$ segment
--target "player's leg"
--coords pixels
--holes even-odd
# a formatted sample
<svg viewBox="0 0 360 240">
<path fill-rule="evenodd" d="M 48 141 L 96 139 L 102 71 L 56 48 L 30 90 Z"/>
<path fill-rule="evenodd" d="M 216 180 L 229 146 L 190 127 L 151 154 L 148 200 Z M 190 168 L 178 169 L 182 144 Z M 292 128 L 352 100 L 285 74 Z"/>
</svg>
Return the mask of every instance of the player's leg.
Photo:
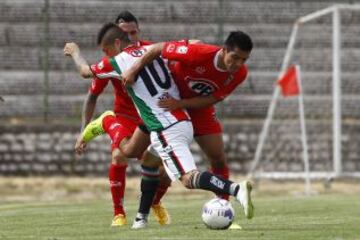
<svg viewBox="0 0 360 240">
<path fill-rule="evenodd" d="M 195 139 L 203 151 L 206 155 L 211 166 L 211 172 L 216 175 L 224 178 L 229 180 L 229 169 L 227 164 L 226 157 L 224 149 L 224 145 L 222 137 L 222 127 L 220 123 L 216 117 L 214 108 L 207 108 L 194 111 L 194 110 L 189 112 L 194 126 L 194 131 Z M 227 200 L 229 199 L 229 195 L 225 194 L 222 194 L 218 196 Z"/>
<path fill-rule="evenodd" d="M 217 194 L 226 194 L 234 196 L 241 204 L 244 208 L 245 215 L 249 218 L 252 218 L 253 214 L 253 206 L 251 202 L 251 186 L 249 182 L 246 182 L 238 184 L 211 173 L 207 171 L 201 172 L 196 169 L 195 163 L 189 148 L 192 138 L 191 124 L 188 122 L 181 122 L 161 132 L 152 132 L 151 135 L 152 144 L 163 160 L 165 168 L 169 176 L 173 179 L 180 179 L 185 187 L 191 189 L 201 189 L 213 192 Z"/>
<path fill-rule="evenodd" d="M 152 209 L 155 217 L 159 224 L 164 225 L 171 224 L 170 216 L 167 211 L 165 207 L 161 204 L 160 200 L 164 195 L 170 185 L 169 180 L 164 177 L 160 175 L 160 166 L 162 165 L 162 161 L 157 154 L 154 149 L 150 148 L 146 151 L 145 151 L 143 155 L 142 162 L 142 166 L 141 174 L 142 172 L 141 187 L 141 194 L 138 212 L 134 221 L 132 228 L 137 229 L 143 228 L 147 226 L 148 217 L 150 210 L 150 206 Z M 157 201 L 155 205 L 154 203 L 155 195 Z"/>
<path fill-rule="evenodd" d="M 146 163 L 142 162 L 141 169 L 141 183 L 140 187 L 141 193 L 138 211 L 133 224 L 132 228 L 137 229 L 146 227 L 150 210 L 157 188 L 159 184 L 159 163 L 157 158 L 153 157 L 148 151 L 144 152 L 143 159 L 147 159 Z"/>
<path fill-rule="evenodd" d="M 168 178 L 166 173 L 163 168 L 161 159 L 153 148 L 149 148 L 150 152 L 146 150 L 142 156 L 142 166 L 153 168 L 157 167 L 159 172 L 159 182 L 157 187 L 155 196 L 153 196 L 153 202 L 151 207 L 155 216 L 156 220 L 162 225 L 170 224 L 170 217 L 167 211 L 162 204 L 161 200 L 166 193 L 171 184 L 171 180 Z M 150 139 L 149 132 L 147 131 L 145 126 L 139 126 L 135 131 L 131 138 L 127 141 L 122 142 L 120 145 L 122 152 L 128 157 L 138 157 L 141 151 L 150 144 Z M 147 198 L 141 199 L 140 200 L 140 206 L 143 204 L 147 207 L 147 203 L 142 203 L 142 201 L 147 202 Z M 147 180 L 143 176 L 142 182 Z M 150 196 L 150 193 L 143 196 Z M 146 207 L 142 207 L 142 209 L 148 209 Z M 141 186 L 145 186 L 143 182 Z"/>
<path fill-rule="evenodd" d="M 132 136 L 128 141 L 124 141 L 120 143 L 120 148 L 123 154 L 129 158 L 141 158 L 142 155 L 147 148 L 150 144 L 150 134 L 147 130 L 145 126 L 141 125 L 136 128 Z"/>
<path fill-rule="evenodd" d="M 112 226 L 121 226 L 126 224 L 126 215 L 123 206 L 125 189 L 126 185 L 126 179 L 127 157 L 123 155 L 119 148 L 120 143 L 126 141 L 129 139 L 137 126 L 133 121 L 123 117 L 118 117 L 108 116 L 103 119 L 103 126 L 104 130 L 108 133 L 111 139 L 112 143 L 112 161 L 109 170 L 109 179 L 110 187 L 114 209 L 114 218 L 112 222 Z"/>
<path fill-rule="evenodd" d="M 117 180 L 121 179 L 122 184 L 114 184 L 113 186 L 118 188 L 122 192 L 116 191 L 113 200 L 120 204 L 122 201 L 116 201 L 117 196 L 124 196 L 125 182 L 126 164 L 124 164 L 126 157 L 140 157 L 149 144 L 150 140 L 149 134 L 144 127 L 136 128 L 136 130 L 133 122 L 120 117 L 117 117 L 110 111 L 104 113 L 97 119 L 90 123 L 86 130 L 85 134 L 88 136 L 88 141 L 97 136 L 105 132 L 109 135 L 112 141 L 113 151 L 113 163 L 110 168 L 109 173 L 109 177 L 113 177 L 116 179 L 110 179 L 110 182 L 118 182 Z M 167 224 L 170 222 L 170 218 L 165 208 L 160 204 L 160 200 L 166 192 L 168 187 L 166 178 L 161 178 L 160 186 L 157 180 L 155 181 L 149 181 L 143 180 L 142 183 L 143 188 L 147 193 L 143 195 L 142 201 L 145 202 L 145 207 L 141 209 L 150 209 L 147 205 L 148 202 L 152 203 L 154 196 L 149 189 L 154 190 L 159 190 L 156 198 L 158 203 L 154 205 L 154 213 L 157 219 L 160 224 Z M 159 157 L 152 157 L 156 159 L 157 168 L 155 169 L 145 163 L 143 172 L 153 171 L 154 172 L 159 172 L 158 167 L 161 162 Z M 151 155 L 144 154 L 145 159 L 152 158 Z M 115 209 L 119 204 L 114 204 L 114 207 L 115 212 L 120 212 Z M 132 128 L 127 133 L 126 128 Z M 119 219 L 116 214 L 114 220 Z M 119 118 L 123 123 L 124 124 L 119 123 Z M 117 169 L 117 171 L 113 171 L 110 169 Z M 160 189 L 157 189 L 158 184 Z M 142 210 L 143 213 L 147 211 Z M 150 160 L 150 165 L 152 164 Z"/>
<path fill-rule="evenodd" d="M 224 150 L 224 146 L 222 138 L 222 134 L 212 134 L 210 135 L 206 135 L 195 137 L 197 143 L 198 143 L 200 147 L 206 155 L 209 161 L 211 166 L 210 171 L 215 175 L 220 176 L 226 179 L 229 179 L 229 169 L 226 160 L 226 158 Z M 226 195 L 223 194 L 218 196 L 224 199 L 229 200 L 229 196 L 225 194 Z"/>
<path fill-rule="evenodd" d="M 126 183 L 126 178 L 127 158 L 122 153 L 118 147 L 123 140 L 131 136 L 132 133 L 137 125 L 124 118 L 117 118 L 112 111 L 105 112 L 99 117 L 88 124 L 82 133 L 84 141 L 87 142 L 99 135 L 106 133 L 110 136 L 112 143 L 112 160 L 110 165 L 108 174 L 111 194 L 113 203 L 114 217 L 111 226 L 121 226 L 126 224 L 126 215 L 123 206 L 123 202 Z"/>
<path fill-rule="evenodd" d="M 142 160 L 142 166 L 146 167 L 150 167 L 157 170 L 159 174 L 158 179 L 159 180 L 158 185 L 154 194 L 151 194 L 151 199 L 145 199 L 141 199 L 140 205 L 146 205 L 143 209 L 147 209 L 147 212 L 149 212 L 149 206 L 148 200 L 152 200 L 151 208 L 155 218 L 160 225 L 167 225 L 171 223 L 170 215 L 162 203 L 161 200 L 166 193 L 171 184 L 171 180 L 168 177 L 162 165 L 162 161 L 156 151 L 150 146 L 146 152 L 145 150 Z M 142 181 L 147 180 L 143 176 Z"/>
<path fill-rule="evenodd" d="M 151 208 L 157 221 L 162 225 L 167 225 L 171 223 L 171 219 L 169 214 L 164 205 L 161 201 L 163 197 L 166 193 L 168 189 L 171 185 L 171 181 L 168 176 L 161 162 L 161 166 L 159 168 L 160 173 L 159 180 L 159 184 L 157 188 L 156 194 L 155 194 Z"/>
<path fill-rule="evenodd" d="M 114 148 L 112 152 L 112 161 L 108 173 L 110 189 L 111 194 L 112 198 L 114 213 L 114 218 L 112 222 L 111 226 L 122 226 L 127 223 L 126 218 L 126 214 L 123 206 L 125 189 L 126 185 L 126 178 L 127 158 L 121 154 L 121 152 L 118 148 Z"/>
</svg>

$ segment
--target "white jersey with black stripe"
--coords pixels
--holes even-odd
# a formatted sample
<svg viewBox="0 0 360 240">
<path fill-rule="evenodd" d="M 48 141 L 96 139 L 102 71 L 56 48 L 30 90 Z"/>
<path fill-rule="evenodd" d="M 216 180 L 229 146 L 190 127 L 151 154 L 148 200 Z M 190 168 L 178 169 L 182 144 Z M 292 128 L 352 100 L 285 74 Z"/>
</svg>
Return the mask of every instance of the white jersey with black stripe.
<svg viewBox="0 0 360 240">
<path fill-rule="evenodd" d="M 159 100 L 171 97 L 176 99 L 180 99 L 179 91 L 168 69 L 166 60 L 159 57 L 142 69 L 133 85 L 127 89 L 128 92 L 136 106 L 140 116 L 150 131 L 157 131 L 165 129 L 177 122 L 190 119 L 186 111 L 187 110 L 180 109 L 172 111 L 166 111 L 158 106 Z M 135 63 L 137 59 L 143 55 L 150 46 L 132 46 L 113 58 L 110 58 L 108 63 L 119 75 L 123 72 L 131 67 Z M 104 69 L 109 69 L 108 67 L 104 66 Z M 101 79 L 101 74 L 97 76 Z M 113 76 L 114 72 L 112 71 L 111 75 Z"/>
</svg>

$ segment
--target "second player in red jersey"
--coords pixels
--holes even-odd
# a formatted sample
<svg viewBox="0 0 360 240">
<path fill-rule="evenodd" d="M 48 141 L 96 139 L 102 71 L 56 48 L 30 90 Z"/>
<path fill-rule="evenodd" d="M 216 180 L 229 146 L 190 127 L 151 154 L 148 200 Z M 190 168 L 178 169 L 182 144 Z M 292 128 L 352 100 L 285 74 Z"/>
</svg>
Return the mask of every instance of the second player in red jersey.
<svg viewBox="0 0 360 240">
<path fill-rule="evenodd" d="M 122 74 L 123 80 L 129 84 L 133 82 L 136 75 L 144 66 L 160 55 L 172 61 L 171 68 L 172 74 L 179 88 L 182 100 L 168 99 L 160 101 L 159 105 L 169 110 L 173 110 L 179 108 L 187 108 L 193 123 L 196 140 L 209 159 L 211 163 L 213 173 L 228 178 L 229 174 L 222 137 L 222 127 L 216 116 L 214 105 L 233 92 L 235 88 L 245 80 L 247 75 L 247 66 L 244 64 L 249 57 L 253 46 L 251 38 L 246 34 L 240 31 L 231 32 L 226 40 L 223 47 L 205 44 L 190 44 L 186 41 L 159 43 L 155 45 L 130 69 Z M 228 196 L 221 197 L 228 199 Z"/>
</svg>

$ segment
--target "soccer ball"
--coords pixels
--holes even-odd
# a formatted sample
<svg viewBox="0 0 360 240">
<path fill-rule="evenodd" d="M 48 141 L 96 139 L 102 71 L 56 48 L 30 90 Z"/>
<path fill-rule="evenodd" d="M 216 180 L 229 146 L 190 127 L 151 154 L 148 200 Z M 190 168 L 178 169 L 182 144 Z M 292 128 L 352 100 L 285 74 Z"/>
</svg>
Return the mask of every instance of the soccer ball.
<svg viewBox="0 0 360 240">
<path fill-rule="evenodd" d="M 202 212 L 202 219 L 204 223 L 208 228 L 213 229 L 225 229 L 229 228 L 232 223 L 235 216 L 235 213 L 233 208 L 232 207 L 230 202 L 226 200 L 217 198 L 214 198 L 204 204 Z"/>
</svg>

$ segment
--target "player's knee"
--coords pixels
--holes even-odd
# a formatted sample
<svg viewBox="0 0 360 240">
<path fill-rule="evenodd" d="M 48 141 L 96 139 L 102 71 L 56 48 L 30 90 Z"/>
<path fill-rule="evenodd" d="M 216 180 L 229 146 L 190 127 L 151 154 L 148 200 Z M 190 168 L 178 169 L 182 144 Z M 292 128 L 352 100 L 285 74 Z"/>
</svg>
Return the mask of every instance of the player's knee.
<svg viewBox="0 0 360 240">
<path fill-rule="evenodd" d="M 138 151 L 135 145 L 130 143 L 131 142 L 124 141 L 122 143 L 121 141 L 120 147 L 122 151 L 123 155 L 129 158 L 136 158 L 140 156 L 141 156 L 142 153 Z"/>
<path fill-rule="evenodd" d="M 118 165 L 126 165 L 127 163 L 127 158 L 121 153 L 120 149 L 117 149 L 117 148 L 113 150 L 112 155 L 112 163 Z"/>
<path fill-rule="evenodd" d="M 142 165 L 149 167 L 158 167 L 162 166 L 162 162 L 160 158 L 154 155 L 148 151 L 145 151 L 142 158 L 143 162 Z"/>
</svg>

